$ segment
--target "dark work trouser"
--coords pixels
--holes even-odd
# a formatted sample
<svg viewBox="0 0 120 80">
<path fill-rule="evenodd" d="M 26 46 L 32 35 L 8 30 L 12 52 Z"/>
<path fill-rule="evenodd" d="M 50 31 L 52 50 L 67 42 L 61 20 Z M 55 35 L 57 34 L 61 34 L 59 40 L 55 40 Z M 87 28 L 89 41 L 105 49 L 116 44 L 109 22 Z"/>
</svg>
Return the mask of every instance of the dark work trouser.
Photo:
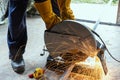
<svg viewBox="0 0 120 80">
<path fill-rule="evenodd" d="M 60 12 L 59 7 L 57 3 L 57 0 L 51 0 L 53 11 L 56 15 L 60 17 Z"/>
<path fill-rule="evenodd" d="M 26 11 L 28 0 L 9 0 L 8 19 L 9 19 L 8 30 L 7 40 L 9 49 L 9 57 L 10 59 L 14 59 L 18 58 L 17 59 L 21 58 L 22 55 L 25 51 L 25 49 L 27 41 L 27 32 L 26 17 Z M 57 5 L 56 2 L 55 2 L 52 0 L 53 6 L 54 4 L 53 9 L 55 10 L 53 10 L 59 17 L 59 10 Z M 44 0 L 34 0 L 40 2 L 46 1 Z"/>
<path fill-rule="evenodd" d="M 15 59 L 17 57 L 21 57 L 25 50 L 25 48 L 27 41 L 27 36 L 26 21 L 26 12 L 27 4 L 28 0 L 9 0 L 9 8 L 8 17 L 9 21 L 8 28 L 8 34 L 7 38 L 9 50 L 9 54 L 10 52 L 9 57 L 11 59 Z"/>
</svg>

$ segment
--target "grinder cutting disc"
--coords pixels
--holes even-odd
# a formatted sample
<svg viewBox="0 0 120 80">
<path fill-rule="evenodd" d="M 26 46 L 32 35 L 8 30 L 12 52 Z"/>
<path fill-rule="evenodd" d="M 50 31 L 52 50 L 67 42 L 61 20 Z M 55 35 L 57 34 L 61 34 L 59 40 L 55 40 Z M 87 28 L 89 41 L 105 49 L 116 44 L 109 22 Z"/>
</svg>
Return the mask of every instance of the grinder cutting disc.
<svg viewBox="0 0 120 80">
<path fill-rule="evenodd" d="M 96 41 L 91 31 L 85 26 L 81 24 L 81 23 L 74 20 L 66 20 L 62 22 L 61 22 L 56 25 L 51 29 L 48 32 L 46 29 L 45 34 L 45 41 L 46 47 L 48 50 L 48 51 L 53 58 L 58 57 L 56 56 L 61 56 L 62 54 L 69 53 L 75 54 L 79 52 L 81 52 L 89 56 L 95 56 L 97 52 L 97 48 Z"/>
</svg>

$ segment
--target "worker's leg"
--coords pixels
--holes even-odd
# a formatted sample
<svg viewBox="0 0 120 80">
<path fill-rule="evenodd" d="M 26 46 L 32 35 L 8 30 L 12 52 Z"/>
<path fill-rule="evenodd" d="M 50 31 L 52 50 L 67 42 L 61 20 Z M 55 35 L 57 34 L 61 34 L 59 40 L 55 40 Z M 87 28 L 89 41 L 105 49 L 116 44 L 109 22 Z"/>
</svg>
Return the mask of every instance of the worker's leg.
<svg viewBox="0 0 120 80">
<path fill-rule="evenodd" d="M 11 62 L 13 69 L 16 68 L 16 72 L 18 71 L 19 74 L 20 70 L 17 70 L 17 65 L 18 67 L 22 65 L 23 61 L 22 63 L 20 62 L 24 59 L 23 58 L 22 56 L 25 50 L 25 48 L 27 40 L 27 36 L 26 23 L 26 9 L 28 0 L 9 0 L 9 10 L 8 14 L 9 13 L 8 17 L 9 21 L 8 28 L 8 37 L 7 35 L 8 39 L 9 54 L 9 58 L 13 61 Z M 21 70 L 22 73 L 24 70 Z M 18 63 L 20 64 L 17 64 Z"/>
<path fill-rule="evenodd" d="M 70 7 L 71 0 L 57 0 L 58 2 L 58 3 L 60 10 L 60 16 L 62 19 L 63 20 L 69 19 L 74 20 L 75 19 L 73 13 L 73 12 Z"/>
<path fill-rule="evenodd" d="M 56 15 L 60 17 L 60 12 L 59 7 L 57 1 L 58 0 L 51 0 L 53 11 Z"/>
<path fill-rule="evenodd" d="M 52 9 L 51 2 L 50 0 L 35 0 L 35 4 L 34 4 L 36 8 L 40 14 L 46 25 L 46 28 L 49 29 L 52 27 L 56 24 L 60 22 L 61 20 L 53 11 Z"/>
</svg>

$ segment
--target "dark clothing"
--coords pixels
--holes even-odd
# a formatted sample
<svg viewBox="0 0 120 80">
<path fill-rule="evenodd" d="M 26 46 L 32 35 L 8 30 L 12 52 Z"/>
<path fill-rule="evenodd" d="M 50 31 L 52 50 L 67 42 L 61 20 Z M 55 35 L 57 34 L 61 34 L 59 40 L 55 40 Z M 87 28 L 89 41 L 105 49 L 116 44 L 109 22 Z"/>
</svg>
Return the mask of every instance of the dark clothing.
<svg viewBox="0 0 120 80">
<path fill-rule="evenodd" d="M 27 41 L 27 32 L 26 17 L 26 11 L 28 0 L 9 0 L 9 4 L 8 19 L 9 19 L 8 30 L 7 40 L 9 49 L 9 58 L 11 59 L 15 59 L 17 57 L 22 56 L 23 52 L 24 53 Z M 52 0 L 53 4 L 53 11 L 59 15 L 59 11 L 57 10 L 59 10 L 57 5 L 56 2 L 53 2 L 55 0 Z M 46 0 L 34 0 L 38 2 L 40 2 L 38 1 L 42 2 Z M 54 8 L 58 8 L 56 9 L 54 9 Z"/>
<path fill-rule="evenodd" d="M 10 56 L 9 57 L 13 59 L 14 59 L 16 55 L 22 55 L 24 52 L 27 40 L 27 36 L 26 21 L 26 12 L 27 4 L 28 0 L 9 0 L 9 16 L 8 14 L 9 18 L 8 16 L 9 21 L 8 28 L 8 43 Z"/>
<path fill-rule="evenodd" d="M 60 17 L 60 12 L 57 2 L 57 0 L 51 0 L 53 12 L 58 16 Z"/>
</svg>

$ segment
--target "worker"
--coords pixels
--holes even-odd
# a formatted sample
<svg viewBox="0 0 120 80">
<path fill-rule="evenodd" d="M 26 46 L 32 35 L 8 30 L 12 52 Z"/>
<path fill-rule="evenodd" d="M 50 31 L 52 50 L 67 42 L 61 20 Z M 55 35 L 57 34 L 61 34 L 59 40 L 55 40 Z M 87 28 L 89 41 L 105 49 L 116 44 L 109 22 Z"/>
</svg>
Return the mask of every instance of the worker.
<svg viewBox="0 0 120 80">
<path fill-rule="evenodd" d="M 8 30 L 7 41 L 9 49 L 9 57 L 11 61 L 11 65 L 13 69 L 16 73 L 21 74 L 25 71 L 25 64 L 24 60 L 23 55 L 24 54 L 27 41 L 27 30 L 26 25 L 27 27 L 26 22 L 26 11 L 28 0 L 9 0 L 9 4 L 8 21 Z M 62 21 L 63 20 L 70 19 L 74 19 L 74 16 L 72 10 L 70 8 L 70 4 L 71 0 L 58 0 L 58 2 L 57 2 L 59 7 L 60 13 L 60 17 L 55 14 L 52 9 L 51 2 L 50 0 L 35 0 L 35 4 L 34 2 L 35 7 L 38 11 L 40 14 L 40 15 L 44 21 L 46 25 L 46 29 L 50 29 L 51 28 L 56 24 Z"/>
<path fill-rule="evenodd" d="M 35 0 L 35 6 L 36 8 L 40 14 L 46 25 L 46 29 L 50 29 L 51 28 L 56 24 L 62 21 L 63 20 L 70 19 L 74 19 L 74 16 L 72 10 L 71 11 L 70 6 L 71 0 L 57 0 L 58 5 L 60 10 L 60 17 L 57 16 L 52 10 L 51 4 L 50 0 Z M 39 2 L 39 1 L 43 1 L 44 2 Z"/>
<path fill-rule="evenodd" d="M 29 0 L 28 3 L 27 10 L 28 8 L 27 12 L 27 16 L 33 15 L 37 13 L 35 12 L 37 11 L 34 7 L 34 3 L 33 5 L 34 1 L 35 0 Z M 58 16 L 60 16 L 60 13 L 59 8 L 57 4 L 57 0 L 51 0 L 53 12 Z M 4 14 L 1 16 L 0 21 L 1 23 L 4 22 L 5 19 L 8 18 L 8 13 L 9 1 L 8 1 L 6 9 Z"/>
</svg>

